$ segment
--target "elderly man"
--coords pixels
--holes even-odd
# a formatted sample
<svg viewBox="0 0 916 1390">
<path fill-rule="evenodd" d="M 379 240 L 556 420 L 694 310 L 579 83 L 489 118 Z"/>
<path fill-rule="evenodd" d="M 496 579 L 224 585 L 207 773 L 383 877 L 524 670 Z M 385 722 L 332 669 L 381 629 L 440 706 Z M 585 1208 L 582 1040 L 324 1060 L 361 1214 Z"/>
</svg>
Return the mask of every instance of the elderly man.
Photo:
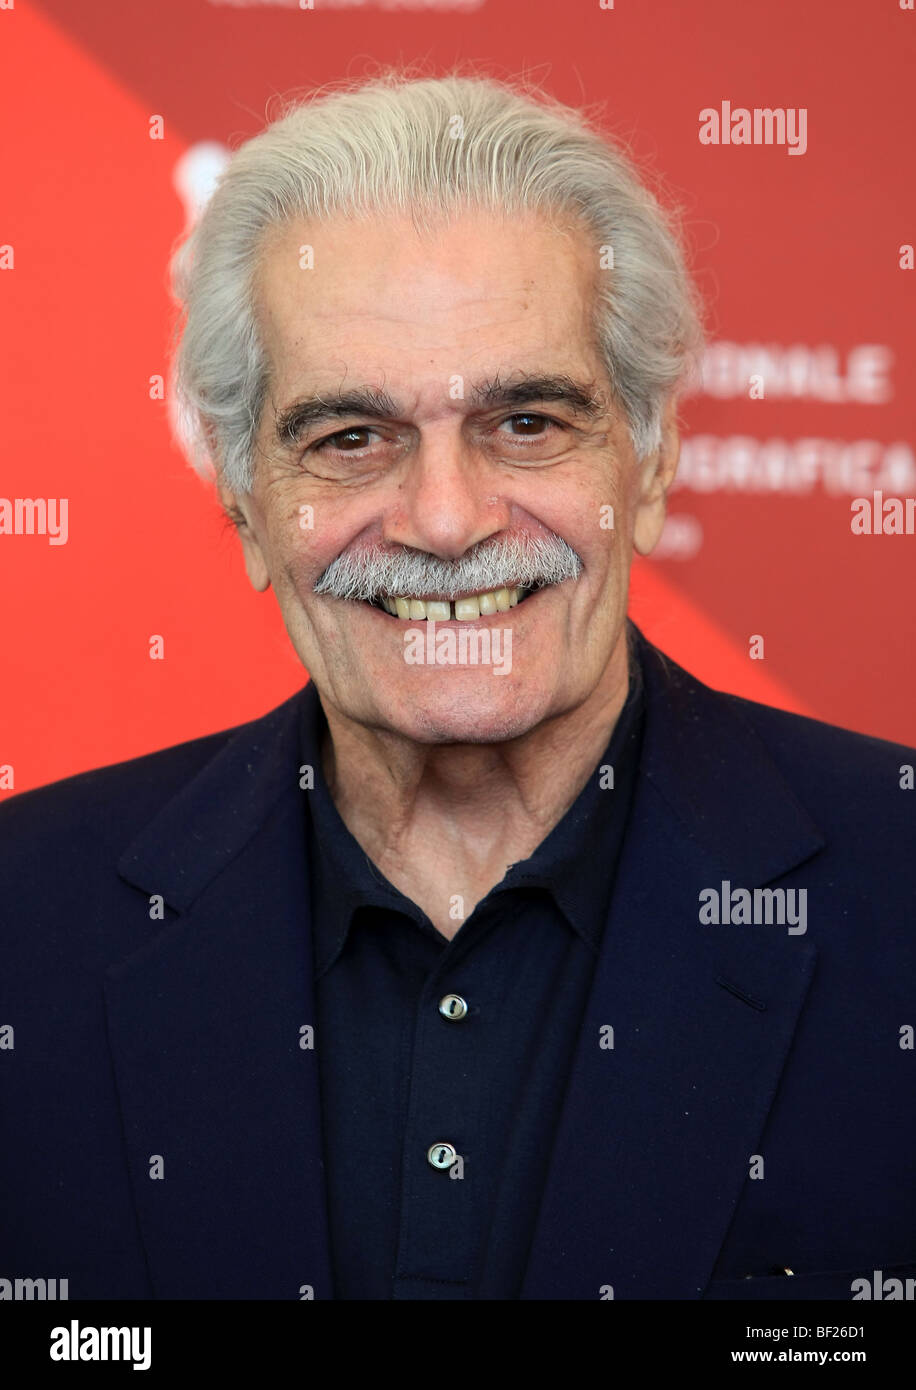
<svg viewBox="0 0 916 1390">
<path fill-rule="evenodd" d="M 650 645 L 626 617 L 630 561 L 656 545 L 678 456 L 676 398 L 702 342 L 699 313 L 673 226 L 622 155 L 573 110 L 485 79 L 412 80 L 393 74 L 300 104 L 239 150 L 176 264 L 185 309 L 177 378 L 257 590 L 273 589 L 309 684 L 255 722 L 17 797 L 0 814 L 4 885 L 0 1022 L 15 1033 L 4 1059 L 3 1274 L 68 1279 L 70 1298 L 459 1299 L 855 1298 L 860 1282 L 916 1273 L 913 1153 L 913 751 L 712 691 Z"/>
</svg>

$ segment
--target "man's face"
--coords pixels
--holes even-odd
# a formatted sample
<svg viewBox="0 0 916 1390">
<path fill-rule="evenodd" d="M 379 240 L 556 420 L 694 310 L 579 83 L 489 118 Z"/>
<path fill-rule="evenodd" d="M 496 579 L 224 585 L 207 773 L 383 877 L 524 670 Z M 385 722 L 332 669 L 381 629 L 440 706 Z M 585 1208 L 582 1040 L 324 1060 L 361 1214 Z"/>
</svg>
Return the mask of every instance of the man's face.
<svg viewBox="0 0 916 1390">
<path fill-rule="evenodd" d="M 662 455 L 639 467 L 592 338 L 591 309 L 600 271 L 597 255 L 581 233 L 563 231 L 532 214 L 504 220 L 474 211 L 423 235 L 401 216 L 290 225 L 273 231 L 265 247 L 258 280 L 258 319 L 272 366 L 271 389 L 261 416 L 252 493 L 220 495 L 246 517 L 241 533 L 249 577 L 258 589 L 273 585 L 291 640 L 326 703 L 360 725 L 392 731 L 421 742 L 491 742 L 519 736 L 626 679 L 624 627 L 631 548 L 652 549 L 664 518 L 664 494 L 677 460 L 670 427 Z M 435 644 L 416 606 L 403 618 L 365 601 L 315 592 L 316 583 L 337 558 L 379 551 L 448 564 L 508 538 L 564 540 L 581 562 L 578 576 L 537 589 L 513 604 L 513 573 L 498 573 L 512 605 L 493 583 L 497 611 L 460 621 L 475 605 L 433 609 Z M 376 393 L 373 411 L 347 408 L 317 419 L 312 409 L 295 442 L 278 439 L 277 424 L 298 402 L 334 399 L 355 391 Z M 440 586 L 394 598 L 443 600 Z M 300 263 L 304 245 L 312 248 L 314 269 Z"/>
</svg>

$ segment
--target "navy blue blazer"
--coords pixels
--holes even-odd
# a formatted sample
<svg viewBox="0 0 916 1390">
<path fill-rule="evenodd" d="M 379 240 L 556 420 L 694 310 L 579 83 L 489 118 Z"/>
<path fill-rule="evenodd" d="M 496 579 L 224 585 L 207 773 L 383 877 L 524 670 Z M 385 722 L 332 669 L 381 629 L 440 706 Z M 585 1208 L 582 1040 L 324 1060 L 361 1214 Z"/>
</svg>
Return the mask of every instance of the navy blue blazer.
<svg viewBox="0 0 916 1390">
<path fill-rule="evenodd" d="M 524 1299 L 853 1298 L 853 1280 L 916 1276 L 916 1057 L 905 1029 L 916 1025 L 916 792 L 900 786 L 916 751 L 711 690 L 648 643 L 637 629 L 648 698 L 643 759 L 606 930 L 576 1052 L 522 1293 Z M 70 1298 L 290 1299 L 331 1297 L 316 1056 L 301 1028 L 314 1023 L 311 928 L 298 745 L 300 702 L 317 697 L 311 685 L 253 722 L 16 796 L 0 807 L 0 1029 L 0 1068 L 0 1277 L 68 1278 Z M 806 931 L 777 923 L 701 922 L 701 894 L 766 887 L 807 892 Z"/>
</svg>

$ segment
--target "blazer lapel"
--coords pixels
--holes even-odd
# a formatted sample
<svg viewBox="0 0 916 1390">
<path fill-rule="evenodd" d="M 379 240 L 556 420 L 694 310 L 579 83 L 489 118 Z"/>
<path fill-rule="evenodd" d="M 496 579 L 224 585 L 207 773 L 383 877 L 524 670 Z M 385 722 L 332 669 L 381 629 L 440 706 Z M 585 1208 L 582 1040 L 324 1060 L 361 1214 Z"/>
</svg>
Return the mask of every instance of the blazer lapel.
<svg viewBox="0 0 916 1390">
<path fill-rule="evenodd" d="M 124 926 L 137 948 L 107 971 L 106 998 L 111 1044 L 138 1222 L 156 1298 L 296 1299 L 331 1296 L 317 1065 L 306 1027 L 314 1024 L 306 839 L 299 771 L 299 720 L 302 700 L 315 697 L 310 686 L 272 713 L 237 732 L 125 852 L 119 864 L 120 875 L 139 889 L 136 918 Z M 150 922 L 150 896 L 161 895 L 167 905 L 166 924 Z"/>
<path fill-rule="evenodd" d="M 802 934 L 789 935 L 785 925 L 700 925 L 699 894 L 703 888 L 764 886 L 805 861 L 825 842 L 734 705 L 668 661 L 635 630 L 645 670 L 647 706 L 642 763 L 602 948 L 573 1066 L 521 1297 L 534 1299 L 699 1298 L 710 1277 L 762 1133 L 813 971 L 815 949 Z"/>
</svg>

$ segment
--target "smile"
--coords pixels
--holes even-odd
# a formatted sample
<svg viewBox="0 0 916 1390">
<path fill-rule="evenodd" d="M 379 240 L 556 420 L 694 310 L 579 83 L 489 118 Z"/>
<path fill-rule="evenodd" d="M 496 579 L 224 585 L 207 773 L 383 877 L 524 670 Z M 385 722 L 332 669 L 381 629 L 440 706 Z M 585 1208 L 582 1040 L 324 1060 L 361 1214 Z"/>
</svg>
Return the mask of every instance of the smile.
<svg viewBox="0 0 916 1390">
<path fill-rule="evenodd" d="M 536 585 L 528 587 L 518 586 L 500 588 L 496 590 L 467 595 L 454 600 L 405 596 L 383 596 L 366 602 L 371 606 L 402 620 L 416 621 L 429 620 L 439 622 L 453 621 L 474 622 L 480 618 L 507 611 L 515 607 L 542 586 Z"/>
</svg>

